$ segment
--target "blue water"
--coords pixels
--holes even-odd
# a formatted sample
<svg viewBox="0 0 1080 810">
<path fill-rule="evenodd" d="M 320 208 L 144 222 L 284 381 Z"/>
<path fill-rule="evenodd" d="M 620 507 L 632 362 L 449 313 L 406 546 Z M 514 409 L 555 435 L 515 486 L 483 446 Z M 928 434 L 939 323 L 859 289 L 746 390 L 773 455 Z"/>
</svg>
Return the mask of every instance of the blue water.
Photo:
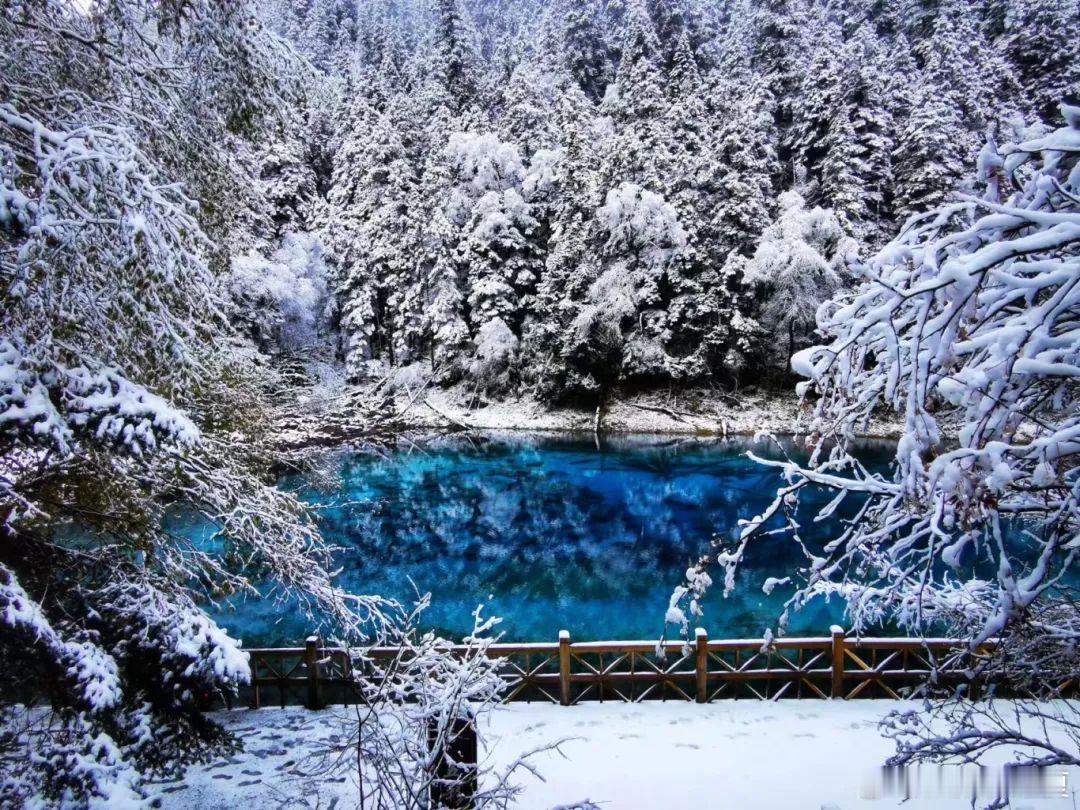
<svg viewBox="0 0 1080 810">
<path fill-rule="evenodd" d="M 322 530 L 329 541 L 339 546 L 340 584 L 352 591 L 414 601 L 417 590 L 432 593 L 432 605 L 424 616 L 424 626 L 457 638 L 470 629 L 472 611 L 483 602 L 486 615 L 500 615 L 506 640 L 554 640 L 561 628 L 577 639 L 657 638 L 665 629 L 663 620 L 669 596 L 689 563 L 708 551 L 713 536 L 734 536 L 739 520 L 754 517 L 768 504 L 781 480 L 779 473 L 745 459 L 749 440 L 605 439 L 536 436 L 527 438 L 444 441 L 385 457 L 328 451 L 331 485 L 317 486 L 302 476 L 285 477 L 280 484 L 321 507 Z M 759 538 L 750 548 L 733 594 L 725 599 L 718 584 L 705 601 L 704 625 L 713 637 L 760 636 L 777 618 L 788 590 L 778 587 L 771 597 L 761 593 L 764 580 L 804 561 L 790 539 L 779 535 Z M 250 646 L 296 643 L 312 631 L 312 623 L 297 610 L 273 601 L 247 601 L 218 612 L 215 617 Z M 842 618 L 842 602 L 819 600 L 792 618 L 791 631 L 822 633 Z M 826 522 L 803 521 L 803 537 L 812 547 L 836 535 L 842 514 Z M 884 467 L 892 449 L 886 444 L 867 444 L 862 453 L 869 465 Z M 825 503 L 827 495 L 820 493 L 804 497 L 804 507 Z M 776 455 L 760 442 L 753 449 L 760 455 Z"/>
</svg>

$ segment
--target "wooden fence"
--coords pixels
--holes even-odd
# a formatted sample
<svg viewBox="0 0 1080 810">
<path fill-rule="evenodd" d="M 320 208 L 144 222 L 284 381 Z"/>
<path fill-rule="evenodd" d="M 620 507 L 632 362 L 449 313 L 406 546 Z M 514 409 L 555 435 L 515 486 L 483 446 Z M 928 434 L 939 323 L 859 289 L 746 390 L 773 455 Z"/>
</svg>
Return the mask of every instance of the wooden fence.
<svg viewBox="0 0 1080 810">
<path fill-rule="evenodd" d="M 505 701 L 540 701 L 569 705 L 592 700 L 639 701 L 677 699 L 702 703 L 725 698 L 775 699 L 786 698 L 897 698 L 918 696 L 929 682 L 941 686 L 967 681 L 971 696 L 977 696 L 982 684 L 969 682 L 974 656 L 962 642 L 946 639 L 848 638 L 836 627 L 830 637 L 777 639 L 765 649 L 761 640 L 712 640 L 700 629 L 689 648 L 680 641 L 659 645 L 645 641 L 572 643 L 568 632 L 562 631 L 556 643 L 493 644 L 487 654 L 505 660 L 501 675 L 506 682 Z M 250 649 L 252 682 L 240 695 L 252 706 L 302 703 L 309 706 L 356 702 L 355 681 L 365 674 L 355 671 L 348 650 L 321 646 L 311 637 L 304 648 Z M 1065 697 L 1080 694 L 1076 677 L 1052 688 L 1052 696 Z M 400 653 L 396 648 L 374 648 L 366 652 L 373 661 L 390 660 Z"/>
</svg>

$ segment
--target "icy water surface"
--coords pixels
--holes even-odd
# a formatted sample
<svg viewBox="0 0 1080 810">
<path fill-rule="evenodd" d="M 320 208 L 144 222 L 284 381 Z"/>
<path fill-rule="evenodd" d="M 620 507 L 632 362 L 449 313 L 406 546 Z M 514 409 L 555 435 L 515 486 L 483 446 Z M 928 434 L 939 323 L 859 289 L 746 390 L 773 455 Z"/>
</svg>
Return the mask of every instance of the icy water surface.
<svg viewBox="0 0 1080 810">
<path fill-rule="evenodd" d="M 733 537 L 740 519 L 752 518 L 768 504 L 782 477 L 746 459 L 749 440 L 702 440 L 638 437 L 601 440 L 598 448 L 593 437 L 519 437 L 447 442 L 404 450 L 388 458 L 338 452 L 333 458 L 332 492 L 315 488 L 302 477 L 283 478 L 281 485 L 322 506 L 324 535 L 340 547 L 341 583 L 352 591 L 413 600 L 411 582 L 434 597 L 423 624 L 458 638 L 471 627 L 471 611 L 484 602 L 485 614 L 503 616 L 501 628 L 507 640 L 555 640 L 558 630 L 567 628 L 575 639 L 658 638 L 669 596 L 689 563 L 707 551 L 714 535 Z M 767 597 L 761 590 L 765 579 L 803 560 L 788 537 L 761 537 L 751 547 L 734 593 L 725 599 L 718 584 L 708 597 L 702 623 L 713 637 L 759 637 L 780 612 L 784 588 Z M 310 623 L 295 611 L 271 602 L 247 602 L 217 617 L 249 646 L 296 643 L 310 631 Z M 842 603 L 820 601 L 796 616 L 791 631 L 823 633 L 842 616 Z M 803 538 L 815 544 L 836 535 L 839 517 L 819 523 L 804 519 Z M 864 449 L 864 461 L 883 468 L 892 452 L 888 443 L 869 444 Z M 753 446 L 758 455 L 774 455 L 763 442 Z"/>
</svg>

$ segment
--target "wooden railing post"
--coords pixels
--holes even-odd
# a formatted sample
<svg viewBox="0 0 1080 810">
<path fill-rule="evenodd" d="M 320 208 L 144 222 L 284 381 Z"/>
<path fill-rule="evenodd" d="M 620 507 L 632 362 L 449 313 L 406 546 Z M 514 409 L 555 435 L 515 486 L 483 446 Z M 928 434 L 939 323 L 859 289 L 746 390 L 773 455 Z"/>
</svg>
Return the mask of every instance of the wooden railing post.
<svg viewBox="0 0 1080 810">
<path fill-rule="evenodd" d="M 704 628 L 698 627 L 695 632 L 696 651 L 695 662 L 696 686 L 696 703 L 708 703 L 707 679 L 708 671 L 708 634 Z"/>
<path fill-rule="evenodd" d="M 251 694 L 250 707 L 258 710 L 261 706 L 261 701 L 260 688 L 258 679 L 260 674 L 259 663 L 260 656 L 255 652 L 249 651 L 249 663 L 251 674 L 251 680 L 250 684 Z"/>
<path fill-rule="evenodd" d="M 319 650 L 319 640 L 317 636 L 311 636 L 306 639 L 304 657 L 307 673 L 307 697 L 306 704 L 308 709 L 321 709 Z"/>
<path fill-rule="evenodd" d="M 566 630 L 559 630 L 559 669 L 560 691 L 560 703 L 564 706 L 571 706 L 571 666 L 570 643 L 570 633 Z"/>
<path fill-rule="evenodd" d="M 832 675 L 830 697 L 835 698 L 843 698 L 843 682 L 845 659 L 845 634 L 843 628 L 834 625 L 831 627 Z"/>
<path fill-rule="evenodd" d="M 450 720 L 446 729 L 441 752 L 435 750 L 439 743 L 439 724 L 437 718 L 431 717 L 428 721 L 428 746 L 437 756 L 434 766 L 430 798 L 432 807 L 454 810 L 468 810 L 475 806 L 475 799 L 478 788 L 478 737 L 475 718 L 470 715 L 465 715 Z"/>
</svg>

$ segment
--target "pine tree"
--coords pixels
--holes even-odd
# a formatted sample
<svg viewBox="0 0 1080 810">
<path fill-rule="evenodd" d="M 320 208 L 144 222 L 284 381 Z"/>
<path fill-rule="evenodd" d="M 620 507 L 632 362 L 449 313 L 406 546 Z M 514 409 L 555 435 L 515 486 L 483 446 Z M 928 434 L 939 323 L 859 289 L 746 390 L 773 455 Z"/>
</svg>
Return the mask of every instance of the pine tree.
<svg viewBox="0 0 1080 810">
<path fill-rule="evenodd" d="M 813 44 L 809 64 L 799 85 L 795 99 L 788 101 L 790 120 L 787 149 L 792 161 L 814 177 L 819 176 L 821 163 L 832 148 L 848 157 L 852 151 L 848 143 L 837 143 L 837 138 L 847 134 L 840 119 L 847 118 L 847 88 L 842 79 L 841 45 L 839 27 L 830 22 L 821 20 L 807 33 L 807 41 Z"/>
<path fill-rule="evenodd" d="M 1077 35 L 1080 6 L 1076 0 L 1010 0 L 1005 26 L 1004 44 L 1020 76 L 1025 96 L 1032 100 L 1037 113 L 1047 122 L 1056 122 L 1058 118 L 1058 105 L 1063 102 L 1073 104 L 1080 103 L 1080 39 Z"/>
<path fill-rule="evenodd" d="M 888 88 L 888 66 L 878 50 L 876 42 L 867 25 L 859 27 L 850 44 L 850 57 L 846 60 L 849 75 L 856 78 L 850 93 L 851 105 L 851 123 L 854 130 L 860 171 L 858 183 L 863 202 L 864 219 L 853 223 L 853 232 L 876 244 L 888 231 L 892 221 L 892 193 L 893 181 L 892 154 L 895 144 L 895 120 L 887 102 Z"/>
<path fill-rule="evenodd" d="M 775 130 L 780 138 L 777 149 L 780 168 L 787 174 L 794 174 L 788 132 L 794 118 L 793 104 L 796 98 L 800 77 L 806 74 L 802 61 L 802 28 L 805 22 L 794 6 L 799 0 L 765 0 L 759 4 L 752 4 L 750 12 L 753 22 L 751 38 L 751 59 L 754 70 L 764 81 L 774 99 Z"/>
<path fill-rule="evenodd" d="M 273 142 L 260 155 L 260 178 L 263 182 L 275 229 L 274 237 L 279 237 L 286 231 L 306 230 L 312 222 L 316 193 L 316 178 L 311 158 L 297 136 L 293 135 Z"/>
<path fill-rule="evenodd" d="M 446 92 L 458 111 L 466 109 L 478 101 L 481 93 L 481 75 L 482 67 L 477 34 L 471 19 L 458 0 L 436 0 L 434 11 L 436 15 L 432 60 L 432 74 Z"/>
<path fill-rule="evenodd" d="M 613 91 L 605 99 L 603 108 L 613 116 L 617 130 L 614 142 L 605 162 L 604 176 L 609 187 L 624 181 L 658 186 L 660 172 L 656 161 L 663 147 L 663 127 L 660 119 L 667 107 L 661 74 L 657 61 L 657 38 L 647 14 L 640 11 L 629 16 L 629 24 Z"/>
<path fill-rule="evenodd" d="M 862 232 L 862 226 L 870 219 L 870 211 L 867 206 L 868 200 L 865 191 L 870 170 L 863 158 L 863 153 L 851 118 L 852 108 L 846 103 L 837 108 L 829 123 L 824 141 L 825 153 L 820 165 L 821 203 L 834 210 L 842 224 L 849 233 Z"/>
<path fill-rule="evenodd" d="M 613 58 L 594 13 L 586 3 L 573 5 L 565 14 L 561 38 L 563 45 L 562 57 L 565 68 L 589 98 L 595 101 L 599 101 L 614 78 Z"/>
<path fill-rule="evenodd" d="M 711 260 L 722 263 L 729 252 L 747 253 L 752 249 L 759 235 L 772 219 L 771 211 L 775 197 L 774 179 L 780 174 L 777 155 L 774 146 L 776 142 L 773 109 L 775 103 L 768 89 L 758 84 L 743 90 L 728 113 L 726 122 L 716 131 L 710 153 L 715 156 L 711 166 L 709 187 L 717 200 L 712 226 L 715 232 L 716 246 Z M 724 89 L 723 94 L 726 98 L 733 90 Z"/>
<path fill-rule="evenodd" d="M 532 65 L 525 64 L 514 70 L 502 93 L 502 113 L 499 123 L 500 132 L 505 139 L 517 145 L 524 154 L 531 154 L 540 148 L 556 148 L 563 136 L 551 114 L 559 91 L 552 75 L 543 73 Z"/>
<path fill-rule="evenodd" d="M 1018 108 L 1020 93 L 1019 83 L 1000 49 L 989 43 L 970 3 L 965 0 L 941 0 L 930 37 L 920 42 L 916 51 L 926 75 L 959 111 L 972 136 L 965 145 L 968 152 L 974 154 L 988 125 L 995 124 L 1010 117 Z"/>
<path fill-rule="evenodd" d="M 455 260 L 448 246 L 454 242 L 454 228 L 442 212 L 436 212 L 428 233 L 424 251 L 425 284 L 428 298 L 425 308 L 425 331 L 430 337 L 430 358 L 433 371 L 441 383 L 457 381 L 465 371 L 465 360 L 471 348 L 471 337 L 464 317 L 465 299 Z"/>
<path fill-rule="evenodd" d="M 674 205 L 690 235 L 691 243 L 707 236 L 706 229 L 715 200 L 702 183 L 708 177 L 714 158 L 709 152 L 711 141 L 711 122 L 708 114 L 703 83 L 687 35 L 683 31 L 675 50 L 673 66 L 668 83 L 671 94 L 671 105 L 661 123 L 663 140 L 657 159 L 664 196 Z"/>
<path fill-rule="evenodd" d="M 550 235 L 546 257 L 535 300 L 535 318 L 524 330 L 524 350 L 537 359 L 536 367 L 527 372 L 542 399 L 557 400 L 596 391 L 595 379 L 570 365 L 569 358 L 576 338 L 572 325 L 580 312 L 590 286 L 600 274 L 594 214 L 601 202 L 596 144 L 589 130 L 590 109 L 582 91 L 565 93 L 559 101 L 555 113 L 566 136 L 565 152 L 559 164 L 557 191 L 550 207 Z"/>
<path fill-rule="evenodd" d="M 963 152 L 966 132 L 962 128 L 959 112 L 937 88 L 923 80 L 915 89 L 911 113 L 900 128 L 893 156 L 896 212 L 901 219 L 929 210 L 951 196 L 963 172 Z"/>
<path fill-rule="evenodd" d="M 454 256 L 466 281 L 469 322 L 475 335 L 490 321 L 498 319 L 511 329 L 519 330 L 523 319 L 522 298 L 534 294 L 539 272 L 538 248 L 533 241 L 539 227 L 523 194 L 525 166 L 515 145 L 501 141 L 491 133 L 453 133 L 447 148 L 454 173 L 454 183 L 450 195 L 449 219 L 459 230 Z"/>
</svg>

